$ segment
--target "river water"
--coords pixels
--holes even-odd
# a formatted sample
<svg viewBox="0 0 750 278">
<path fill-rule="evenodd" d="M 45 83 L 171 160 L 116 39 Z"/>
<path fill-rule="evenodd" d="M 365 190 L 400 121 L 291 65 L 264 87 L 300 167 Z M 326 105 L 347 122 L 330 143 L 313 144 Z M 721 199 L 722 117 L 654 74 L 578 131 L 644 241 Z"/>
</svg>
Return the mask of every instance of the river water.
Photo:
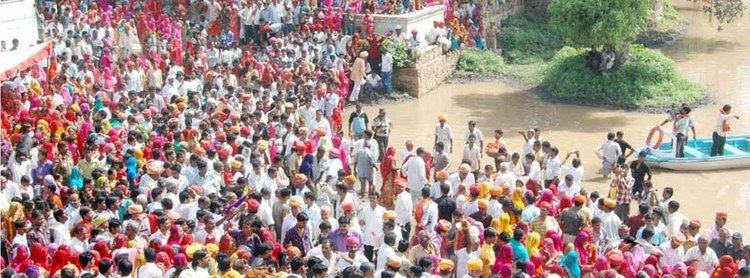
<svg viewBox="0 0 750 278">
<path fill-rule="evenodd" d="M 606 194 L 607 182 L 597 173 L 600 163 L 593 152 L 606 138 L 607 131 L 625 131 L 625 139 L 637 148 L 643 146 L 648 131 L 665 118 L 665 114 L 653 114 L 552 103 L 541 100 L 526 90 L 501 83 L 474 83 L 470 84 L 446 84 L 417 100 L 401 103 L 365 107 L 365 111 L 373 118 L 380 107 L 385 108 L 394 125 L 390 143 L 401 151 L 406 140 L 412 140 L 416 146 L 432 148 L 437 114 L 446 113 L 455 139 L 463 140 L 468 121 L 474 120 L 487 139 L 491 140 L 494 129 L 503 129 L 511 151 L 521 151 L 523 143 L 518 131 L 534 127 L 542 129 L 542 140 L 547 140 L 560 149 L 562 155 L 570 151 L 579 150 L 585 167 L 584 188 Z M 688 1 L 676 1 L 677 9 L 692 22 L 683 37 L 673 44 L 663 47 L 662 51 L 676 61 L 679 71 L 707 88 L 714 103 L 694 110 L 698 137 L 711 137 L 719 107 L 726 103 L 734 105 L 733 113 L 740 115 L 741 120 L 732 122 L 735 133 L 750 133 L 750 52 L 750 14 L 720 31 L 701 12 L 692 9 Z M 746 213 L 750 206 L 750 169 L 702 172 L 678 172 L 655 170 L 654 183 L 659 190 L 667 185 L 675 188 L 675 198 L 681 202 L 681 212 L 689 218 L 700 220 L 703 224 L 702 230 L 706 233 L 713 227 L 714 212 L 720 210 L 729 212 L 728 227 L 750 236 L 750 214 Z M 462 151 L 457 140 L 450 169 L 455 171 Z M 483 164 L 490 163 L 490 159 L 484 159 Z"/>
</svg>

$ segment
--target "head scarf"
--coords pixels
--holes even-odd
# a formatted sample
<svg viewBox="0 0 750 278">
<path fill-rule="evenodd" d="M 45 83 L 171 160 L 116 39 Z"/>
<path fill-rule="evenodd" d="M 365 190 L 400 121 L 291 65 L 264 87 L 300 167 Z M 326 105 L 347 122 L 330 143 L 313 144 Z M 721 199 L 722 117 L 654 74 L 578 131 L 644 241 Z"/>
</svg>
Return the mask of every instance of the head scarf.
<svg viewBox="0 0 750 278">
<path fill-rule="evenodd" d="M 180 243 L 182 239 L 179 233 L 179 227 L 176 225 L 172 225 L 170 228 L 170 235 L 167 241 L 167 245 L 169 246 L 180 245 Z"/>
<path fill-rule="evenodd" d="M 532 256 L 539 253 L 539 246 L 541 242 L 541 237 L 539 233 L 535 232 L 532 232 L 528 234 L 525 245 L 531 256 Z"/>
<path fill-rule="evenodd" d="M 15 250 L 15 255 L 10 263 L 10 267 L 14 269 L 17 272 L 25 272 L 26 268 L 30 263 L 29 262 L 30 253 L 28 247 L 25 245 L 18 245 Z"/>
<path fill-rule="evenodd" d="M 32 245 L 30 252 L 30 258 L 36 266 L 46 269 L 49 267 L 49 262 L 50 258 L 47 251 L 47 248 L 41 244 L 35 241 Z"/>
<path fill-rule="evenodd" d="M 550 239 L 553 241 L 555 249 L 559 252 L 563 252 L 563 241 L 562 237 L 558 232 L 554 231 L 550 230 L 552 231 L 548 231 L 545 235 L 545 237 Z"/>
<path fill-rule="evenodd" d="M 589 258 L 587 254 L 589 253 L 587 250 L 586 245 L 590 243 L 591 243 L 591 238 L 590 234 L 586 231 L 581 231 L 576 237 L 574 240 L 574 245 L 575 249 L 580 255 L 581 264 L 585 264 L 583 265 L 589 264 L 588 258 L 589 260 Z"/>
<path fill-rule="evenodd" d="M 306 154 L 304 157 L 302 162 L 300 166 L 300 173 L 305 175 L 308 177 L 313 177 L 313 168 L 314 156 L 311 154 Z"/>
<path fill-rule="evenodd" d="M 393 172 L 393 165 L 395 161 L 395 158 L 396 150 L 393 146 L 389 146 L 386 150 L 384 157 L 380 166 L 380 170 L 383 180 L 387 180 L 389 175 Z"/>
<path fill-rule="evenodd" d="M 515 188 L 511 196 L 511 200 L 515 209 L 519 210 L 523 210 L 524 209 L 526 205 L 523 199 L 525 191 L 523 187 L 519 187 Z"/>
</svg>

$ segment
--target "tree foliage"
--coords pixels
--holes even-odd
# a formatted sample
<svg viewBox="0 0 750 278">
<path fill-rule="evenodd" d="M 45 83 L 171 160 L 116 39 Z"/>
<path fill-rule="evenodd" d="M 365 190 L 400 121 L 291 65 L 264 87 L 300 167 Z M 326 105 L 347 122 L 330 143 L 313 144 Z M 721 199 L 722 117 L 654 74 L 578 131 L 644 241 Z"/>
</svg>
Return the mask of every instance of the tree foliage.
<svg viewBox="0 0 750 278">
<path fill-rule="evenodd" d="M 555 0 L 549 5 L 548 10 L 552 19 L 552 23 L 560 27 L 569 43 L 578 46 L 589 47 L 595 50 L 600 50 L 618 52 L 626 51 L 629 44 L 634 41 L 641 30 L 647 26 L 651 9 L 652 0 Z"/>
<path fill-rule="evenodd" d="M 693 0 L 693 2 L 701 4 L 703 11 L 709 15 L 711 19 L 716 18 L 719 24 L 718 29 L 722 29 L 721 25 L 731 23 L 740 18 L 743 14 L 746 7 L 744 0 Z"/>
</svg>

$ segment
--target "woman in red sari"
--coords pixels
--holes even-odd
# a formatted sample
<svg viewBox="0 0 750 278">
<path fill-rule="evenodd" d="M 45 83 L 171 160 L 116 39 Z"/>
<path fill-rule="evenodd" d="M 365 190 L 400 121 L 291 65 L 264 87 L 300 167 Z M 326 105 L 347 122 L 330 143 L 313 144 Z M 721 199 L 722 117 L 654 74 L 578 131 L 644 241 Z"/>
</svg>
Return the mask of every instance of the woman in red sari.
<svg viewBox="0 0 750 278">
<path fill-rule="evenodd" d="M 399 167 L 396 163 L 396 151 L 393 146 L 389 146 L 386 150 L 384 157 L 380 166 L 380 171 L 383 182 L 381 192 L 379 203 L 383 206 L 387 208 L 392 208 L 394 204 L 395 198 L 394 180 L 398 177 L 398 171 Z"/>
</svg>

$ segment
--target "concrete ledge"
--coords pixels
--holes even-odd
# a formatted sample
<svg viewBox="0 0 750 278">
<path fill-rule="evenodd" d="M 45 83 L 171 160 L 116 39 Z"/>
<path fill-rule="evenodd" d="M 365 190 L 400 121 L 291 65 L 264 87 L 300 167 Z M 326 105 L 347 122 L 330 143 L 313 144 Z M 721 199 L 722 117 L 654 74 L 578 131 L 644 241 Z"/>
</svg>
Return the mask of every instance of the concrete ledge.
<svg viewBox="0 0 750 278">
<path fill-rule="evenodd" d="M 408 13 L 395 15 L 381 14 L 377 14 L 373 15 L 375 33 L 383 35 L 394 30 L 396 25 L 402 26 L 404 32 L 408 34 L 414 29 L 418 30 L 420 36 L 424 36 L 431 29 L 433 21 L 444 21 L 445 5 L 435 5 L 416 11 Z M 356 25 L 360 26 L 362 22 L 362 15 L 357 15 Z"/>
<path fill-rule="evenodd" d="M 406 89 L 412 96 L 417 97 L 423 96 L 436 88 L 444 82 L 455 70 L 459 52 L 451 52 L 443 54 L 441 48 L 434 46 L 429 46 L 420 54 L 415 63 L 411 67 L 397 70 L 393 78 L 394 85 L 398 88 Z"/>
</svg>

